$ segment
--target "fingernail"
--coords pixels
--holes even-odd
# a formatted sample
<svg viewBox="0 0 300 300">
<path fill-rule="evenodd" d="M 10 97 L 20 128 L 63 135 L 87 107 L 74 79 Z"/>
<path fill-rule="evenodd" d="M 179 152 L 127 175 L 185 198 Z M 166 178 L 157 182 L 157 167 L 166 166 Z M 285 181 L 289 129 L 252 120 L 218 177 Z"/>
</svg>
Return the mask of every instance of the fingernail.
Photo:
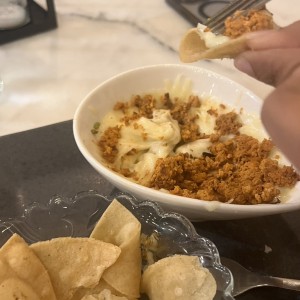
<svg viewBox="0 0 300 300">
<path fill-rule="evenodd" d="M 234 64 L 237 69 L 249 75 L 249 76 L 253 76 L 255 75 L 252 67 L 248 60 L 243 57 L 244 56 L 239 56 L 234 60 Z"/>
</svg>

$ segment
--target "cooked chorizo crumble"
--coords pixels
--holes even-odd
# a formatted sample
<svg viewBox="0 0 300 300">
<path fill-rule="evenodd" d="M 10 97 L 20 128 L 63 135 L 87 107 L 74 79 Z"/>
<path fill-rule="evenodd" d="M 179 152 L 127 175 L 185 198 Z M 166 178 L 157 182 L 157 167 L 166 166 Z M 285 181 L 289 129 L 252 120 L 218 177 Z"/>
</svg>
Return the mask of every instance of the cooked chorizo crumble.
<svg viewBox="0 0 300 300">
<path fill-rule="evenodd" d="M 236 38 L 246 33 L 255 31 L 273 29 L 274 25 L 272 15 L 264 10 L 250 10 L 247 14 L 243 14 L 241 11 L 237 11 L 233 16 L 229 17 L 225 20 L 225 30 L 224 35 L 232 38 Z"/>
<path fill-rule="evenodd" d="M 260 141 L 256 138 L 239 131 L 244 126 L 241 117 L 242 112 L 236 113 L 222 104 L 215 107 L 204 108 L 206 115 L 215 118 L 213 132 L 207 132 L 199 122 L 199 110 L 202 109 L 203 101 L 197 96 L 191 95 L 186 102 L 173 99 L 168 93 L 161 96 L 145 95 L 146 96 L 137 95 L 127 102 L 120 102 L 115 105 L 114 111 L 122 113 L 121 122 L 123 124 L 106 128 L 102 133 L 99 139 L 99 147 L 103 158 L 111 169 L 131 179 L 149 187 L 159 190 L 166 190 L 171 194 L 210 201 L 216 200 L 221 202 L 239 204 L 280 203 L 280 188 L 292 188 L 300 178 L 291 166 L 282 166 L 278 161 L 278 156 L 271 155 L 274 147 L 271 141 L 267 139 Z M 149 131 L 143 130 L 142 119 L 145 123 L 145 118 L 149 121 L 153 120 L 157 110 L 168 113 L 179 128 L 180 138 L 174 145 L 173 149 L 164 157 L 159 157 L 155 160 L 152 172 L 147 171 L 146 175 L 150 178 L 145 182 L 140 181 L 137 171 L 132 169 L 127 165 L 118 167 L 114 164 L 118 158 L 120 147 L 119 143 L 122 136 L 122 128 L 132 128 L 133 132 L 140 130 L 141 134 L 141 141 L 149 144 L 148 148 L 140 151 L 133 147 L 121 157 L 121 161 L 128 159 L 136 160 L 135 155 L 138 159 L 156 144 L 149 141 Z M 190 152 L 176 152 L 181 146 L 186 144 L 193 145 L 198 142 L 208 143 L 208 147 L 198 155 L 194 155 Z M 163 137 L 161 137 L 162 145 L 167 147 L 167 142 L 163 143 Z M 146 165 L 146 160 L 140 162 Z M 198 146 L 194 146 L 196 150 Z"/>
</svg>

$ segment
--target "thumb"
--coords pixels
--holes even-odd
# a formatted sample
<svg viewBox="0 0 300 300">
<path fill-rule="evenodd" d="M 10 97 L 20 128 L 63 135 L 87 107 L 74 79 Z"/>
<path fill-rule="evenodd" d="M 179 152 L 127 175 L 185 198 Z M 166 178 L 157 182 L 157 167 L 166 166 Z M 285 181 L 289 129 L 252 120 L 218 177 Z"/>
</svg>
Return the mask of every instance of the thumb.
<svg viewBox="0 0 300 300">
<path fill-rule="evenodd" d="M 274 142 L 277 146 L 286 156 L 300 172 L 300 134 L 299 136 L 300 128 L 300 120 L 299 116 L 300 110 L 300 101 L 299 97 L 300 93 L 300 67 L 288 79 L 271 93 L 266 99 L 263 104 L 261 115 L 263 124 Z"/>
</svg>

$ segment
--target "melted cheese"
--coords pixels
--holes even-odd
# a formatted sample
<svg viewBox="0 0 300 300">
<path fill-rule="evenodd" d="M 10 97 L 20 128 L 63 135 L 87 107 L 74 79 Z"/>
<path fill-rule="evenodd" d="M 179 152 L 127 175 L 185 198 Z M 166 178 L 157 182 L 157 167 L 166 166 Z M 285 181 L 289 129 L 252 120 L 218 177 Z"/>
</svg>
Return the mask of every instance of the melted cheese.
<svg viewBox="0 0 300 300">
<path fill-rule="evenodd" d="M 198 32 L 202 40 L 204 41 L 207 48 L 213 48 L 222 44 L 230 40 L 230 38 L 226 36 L 222 35 L 217 35 L 210 31 L 205 31 L 205 30 L 207 27 L 201 24 L 198 24 L 197 27 Z"/>
</svg>

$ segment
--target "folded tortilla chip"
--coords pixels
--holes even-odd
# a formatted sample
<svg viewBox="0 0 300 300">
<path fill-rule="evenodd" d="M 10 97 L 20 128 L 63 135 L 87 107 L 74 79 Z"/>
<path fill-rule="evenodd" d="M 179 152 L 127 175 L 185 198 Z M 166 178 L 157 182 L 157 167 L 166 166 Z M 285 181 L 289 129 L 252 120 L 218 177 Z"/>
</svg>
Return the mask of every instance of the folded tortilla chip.
<svg viewBox="0 0 300 300">
<path fill-rule="evenodd" d="M 67 300 L 72 298 L 78 288 L 91 288 L 96 286 L 99 282 L 105 269 L 106 269 L 115 263 L 120 254 L 120 248 L 114 245 L 90 238 L 73 238 L 67 237 L 65 238 L 57 238 L 47 241 L 39 242 L 31 245 L 30 247 L 39 258 L 48 271 L 56 294 L 59 300 Z"/>
<path fill-rule="evenodd" d="M 95 227 L 91 235 L 92 238 L 98 239 L 119 246 L 121 249 L 121 253 L 116 263 L 104 272 L 103 279 L 116 290 L 128 298 L 138 298 L 140 293 L 139 289 L 141 276 L 141 253 L 140 244 L 141 226 L 140 222 L 136 219 L 132 213 L 116 200 L 114 200 L 106 210 Z"/>
<path fill-rule="evenodd" d="M 260 10 L 237 11 L 225 20 L 225 30 L 224 35 L 216 35 L 211 32 L 202 24 L 198 24 L 197 28 L 190 29 L 184 36 L 181 41 L 179 48 L 179 54 L 181 61 L 187 63 L 194 62 L 203 59 L 214 59 L 233 58 L 246 50 L 249 50 L 245 33 L 262 30 L 278 29 L 278 26 L 274 23 L 272 15 L 269 11 L 264 9 Z"/>
<path fill-rule="evenodd" d="M 211 48 L 207 47 L 204 40 L 201 37 L 197 28 L 192 28 L 186 33 L 181 41 L 179 48 L 179 55 L 182 62 L 189 63 L 198 61 L 202 59 L 212 59 L 233 58 L 248 49 L 246 37 L 242 36 L 235 39 L 232 39 L 224 43 Z"/>
<path fill-rule="evenodd" d="M 41 261 L 34 252 L 20 236 L 15 233 L 2 247 L 0 250 L 0 299 L 11 300 L 17 299 L 22 300 L 28 299 L 33 300 L 55 300 L 57 299 L 48 273 Z"/>
</svg>

